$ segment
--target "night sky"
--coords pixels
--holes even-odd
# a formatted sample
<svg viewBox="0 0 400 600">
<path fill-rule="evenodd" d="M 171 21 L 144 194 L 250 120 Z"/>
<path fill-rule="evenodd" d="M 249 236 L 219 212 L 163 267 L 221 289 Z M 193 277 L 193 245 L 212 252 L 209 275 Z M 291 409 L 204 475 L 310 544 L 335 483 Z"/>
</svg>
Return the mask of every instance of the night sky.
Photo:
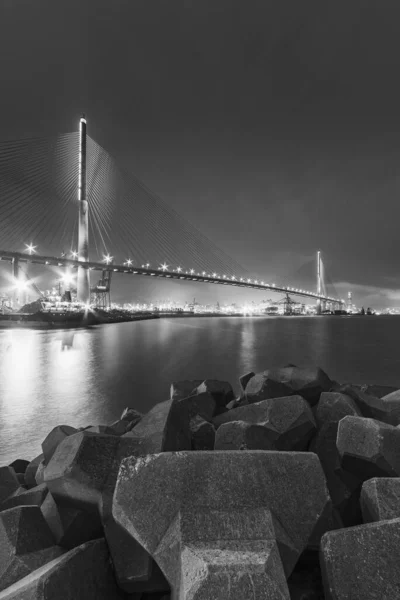
<svg viewBox="0 0 400 600">
<path fill-rule="evenodd" d="M 399 242 L 400 200 L 400 6 L 397 0 L 300 1 L 238 0 L 159 1 L 149 0 L 2 0 L 0 11 L 0 139 L 74 131 L 81 112 L 87 113 L 89 134 L 152 189 L 248 270 L 269 281 L 282 281 L 321 248 L 336 288 L 343 298 L 350 289 L 357 303 L 374 306 L 400 306 Z M 216 298 L 216 287 L 191 285 L 186 287 L 183 295 Z M 117 288 L 117 299 L 128 299 L 127 282 Z"/>
</svg>

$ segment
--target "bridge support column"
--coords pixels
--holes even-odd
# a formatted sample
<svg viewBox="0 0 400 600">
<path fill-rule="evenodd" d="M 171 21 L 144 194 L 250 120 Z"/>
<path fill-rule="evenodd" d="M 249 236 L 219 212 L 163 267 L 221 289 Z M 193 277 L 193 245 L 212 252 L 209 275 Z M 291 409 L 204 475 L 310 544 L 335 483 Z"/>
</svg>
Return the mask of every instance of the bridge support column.
<svg viewBox="0 0 400 600">
<path fill-rule="evenodd" d="M 20 268 L 18 258 L 13 258 L 12 261 L 13 292 L 12 303 L 13 301 L 13 308 L 14 310 L 18 309 L 26 303 L 26 297 L 24 286 L 24 280 L 23 275 Z"/>
<path fill-rule="evenodd" d="M 84 114 L 80 120 L 79 155 L 79 176 L 78 189 L 79 211 L 78 248 L 78 260 L 82 262 L 89 262 L 89 235 L 88 212 L 88 203 L 86 195 L 86 144 L 87 140 L 86 129 L 86 120 Z M 88 268 L 84 266 L 79 266 L 77 271 L 77 297 L 78 301 L 86 304 L 90 303 L 90 272 Z"/>
<path fill-rule="evenodd" d="M 321 277 L 321 254 L 319 250 L 317 253 L 317 295 L 321 295 L 322 286 Z M 323 310 L 322 305 L 321 299 L 317 298 L 317 303 L 316 310 L 317 314 L 321 314 L 322 310 Z"/>
</svg>

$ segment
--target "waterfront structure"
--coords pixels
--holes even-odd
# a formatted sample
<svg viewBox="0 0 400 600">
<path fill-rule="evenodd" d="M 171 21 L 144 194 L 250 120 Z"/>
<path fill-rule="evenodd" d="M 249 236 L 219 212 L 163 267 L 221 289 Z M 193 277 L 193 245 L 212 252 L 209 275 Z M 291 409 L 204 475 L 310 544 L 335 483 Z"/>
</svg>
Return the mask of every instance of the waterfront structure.
<svg viewBox="0 0 400 600">
<path fill-rule="evenodd" d="M 87 137 L 86 131 L 87 123 L 84 115 L 80 118 L 79 157 L 79 172 L 78 191 L 79 213 L 78 238 L 78 262 L 89 263 L 89 234 L 88 209 L 89 211 L 86 189 L 86 159 Z M 77 272 L 77 291 L 78 301 L 86 304 L 90 303 L 90 272 L 86 265 L 79 265 Z"/>
<path fill-rule="evenodd" d="M 94 223 L 98 218 L 95 198 L 92 185 L 87 186 L 87 123 L 84 115 L 79 122 L 78 200 L 78 249 L 69 256 L 62 252 L 60 257 L 39 254 L 32 245 L 26 247 L 28 252 L 0 249 L 0 260 L 8 261 L 12 263 L 15 286 L 17 290 L 27 284 L 28 288 L 34 287 L 33 281 L 18 282 L 21 275 L 21 263 L 27 265 L 33 262 L 37 264 L 60 267 L 67 270 L 64 291 L 69 291 L 67 279 L 73 278 L 73 273 L 76 272 L 77 300 L 86 305 L 91 303 L 90 270 L 101 271 L 101 280 L 94 290 L 97 305 L 105 306 L 110 304 L 109 293 L 112 273 L 168 278 L 179 280 L 271 291 L 285 294 L 286 303 L 291 296 L 299 296 L 312 299 L 320 309 L 327 301 L 340 308 L 345 302 L 339 298 L 329 297 L 324 293 L 321 252 L 318 250 L 317 290 L 306 290 L 283 285 L 278 285 L 247 277 L 241 277 L 210 270 L 197 270 L 193 268 L 186 270 L 180 266 L 175 267 L 168 265 L 165 261 L 155 268 L 148 262 L 140 266 L 137 262 L 129 258 L 119 265 L 117 260 L 108 260 L 108 254 L 102 262 L 89 260 L 89 210 Z M 165 240 L 170 247 L 174 244 L 172 239 L 156 234 L 152 230 L 151 237 L 161 241 Z M 193 255 L 193 240 L 187 233 L 187 224 L 184 224 L 185 238 L 191 241 L 190 251 Z M 221 263 L 221 254 L 214 254 L 217 265 L 235 263 Z M 16 306 L 21 303 L 22 292 L 15 299 Z M 208 256 L 209 248 L 203 244 L 204 256 Z M 9 151 L 11 161 L 15 153 L 13 149 Z M 202 255 L 196 255 L 200 262 Z M 92 194 L 93 205 L 91 210 L 91 198 Z M 179 233 L 174 229 L 175 236 Z M 42 176 L 42 170 L 37 177 Z M 210 247 L 213 243 L 208 240 Z"/>
</svg>

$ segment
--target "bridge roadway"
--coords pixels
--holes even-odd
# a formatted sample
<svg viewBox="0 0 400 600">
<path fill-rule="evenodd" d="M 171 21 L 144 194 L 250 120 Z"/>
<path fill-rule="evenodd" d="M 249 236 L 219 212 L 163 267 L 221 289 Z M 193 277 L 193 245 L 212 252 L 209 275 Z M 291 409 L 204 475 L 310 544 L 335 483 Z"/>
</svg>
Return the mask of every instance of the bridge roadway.
<svg viewBox="0 0 400 600">
<path fill-rule="evenodd" d="M 76 268 L 79 266 L 95 271 L 109 271 L 113 272 L 185 280 L 195 281 L 203 283 L 234 286 L 260 290 L 267 290 L 309 298 L 339 304 L 343 304 L 342 300 L 317 294 L 309 291 L 297 290 L 293 288 L 276 286 L 276 285 L 259 282 L 255 283 L 237 279 L 206 276 L 194 273 L 160 270 L 133 266 L 110 264 L 106 264 L 103 262 L 81 262 L 81 261 L 64 257 L 51 257 L 12 251 L 0 250 L 0 261 L 6 261 L 11 262 L 15 259 L 22 263 L 31 263 L 51 266 Z"/>
</svg>

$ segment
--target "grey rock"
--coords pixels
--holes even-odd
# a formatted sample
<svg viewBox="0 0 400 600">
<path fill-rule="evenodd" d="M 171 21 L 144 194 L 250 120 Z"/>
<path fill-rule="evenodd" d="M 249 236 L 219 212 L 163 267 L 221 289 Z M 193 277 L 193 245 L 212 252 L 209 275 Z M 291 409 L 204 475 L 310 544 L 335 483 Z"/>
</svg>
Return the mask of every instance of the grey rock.
<svg viewBox="0 0 400 600">
<path fill-rule="evenodd" d="M 196 451 L 213 450 L 215 441 L 215 429 L 213 424 L 205 420 L 198 415 L 197 415 L 190 420 L 190 429 L 192 444 L 192 449 Z"/>
<path fill-rule="evenodd" d="M 235 396 L 231 385 L 229 382 L 217 380 L 207 379 L 202 382 L 197 388 L 197 394 L 208 393 L 212 395 L 217 405 L 220 409 L 225 407 L 232 400 L 234 400 Z"/>
<path fill-rule="evenodd" d="M 20 506 L 0 512 L 0 590 L 2 590 L 63 553 L 62 549 L 56 546 L 51 532 L 38 506 Z"/>
<path fill-rule="evenodd" d="M 85 431 L 96 434 L 113 435 L 121 435 L 117 433 L 116 429 L 110 426 L 102 425 L 97 425 L 95 426 L 91 426 L 85 429 Z"/>
<path fill-rule="evenodd" d="M 400 519 L 393 519 L 325 533 L 321 540 L 321 564 L 326 600 L 392 600 L 400 598 L 400 572 L 399 565 L 400 529 Z"/>
<path fill-rule="evenodd" d="M 250 380 L 250 379 L 256 374 L 252 371 L 249 372 L 239 377 L 239 383 L 242 393 L 243 395 L 245 391 L 247 385 Z"/>
<path fill-rule="evenodd" d="M 197 393 L 197 387 L 201 384 L 203 380 L 182 380 L 184 381 L 173 382 L 170 387 L 170 400 L 178 400 L 192 395 Z"/>
<path fill-rule="evenodd" d="M 55 543 L 59 544 L 61 538 L 62 528 L 58 509 L 54 500 L 45 483 L 43 483 L 34 488 L 30 488 L 29 490 L 25 490 L 14 496 L 9 497 L 0 507 L 0 510 L 5 510 L 19 506 L 35 506 L 39 507 L 54 537 Z"/>
<path fill-rule="evenodd" d="M 124 435 L 121 439 L 125 437 L 131 437 L 140 438 L 140 449 L 139 453 L 143 455 L 153 453 L 164 451 L 175 451 L 191 449 L 191 442 L 189 425 L 190 417 L 185 403 L 180 403 L 175 399 L 165 401 L 157 404 L 147 413 L 135 427 L 134 430 Z"/>
<path fill-rule="evenodd" d="M 214 450 L 276 450 L 274 445 L 275 439 L 266 425 L 249 423 L 242 421 L 230 421 L 221 425 L 216 432 Z"/>
<path fill-rule="evenodd" d="M 66 437 L 71 435 L 77 432 L 76 428 L 65 425 L 59 425 L 52 429 L 50 433 L 46 437 L 42 444 L 42 450 L 45 464 L 48 464 L 55 450 L 60 442 Z"/>
<path fill-rule="evenodd" d="M 345 526 L 350 526 L 357 525 L 362 523 L 361 512 L 359 504 L 359 498 L 363 479 L 355 474 L 348 474 L 342 470 L 339 453 L 336 444 L 338 428 L 338 422 L 330 421 L 324 423 L 309 446 L 309 450 L 317 454 L 319 458 L 326 477 L 327 484 L 334 508 L 338 511 Z"/>
<path fill-rule="evenodd" d="M 170 583 L 175 577 L 167 574 L 169 557 L 173 555 L 169 550 L 169 531 L 172 537 L 178 535 L 176 518 L 195 519 L 199 510 L 210 511 L 223 511 L 223 518 L 214 532 L 215 540 L 222 538 L 230 512 L 240 515 L 245 519 L 250 509 L 266 508 L 271 511 L 278 544 L 286 575 L 290 574 L 298 557 L 307 544 L 309 538 L 330 501 L 323 472 L 318 457 L 311 453 L 249 451 L 211 452 L 194 452 L 164 453 L 137 458 L 129 457 L 122 462 L 114 495 L 113 512 L 115 520 L 131 534 L 157 561 Z M 200 537 L 205 525 L 202 521 L 200 527 L 192 534 Z M 177 568 L 175 556 L 172 571 Z M 238 516 L 238 528 L 241 522 Z"/>
<path fill-rule="evenodd" d="M 365 480 L 374 477 L 400 476 L 400 429 L 373 419 L 360 417 L 346 416 L 339 423 L 337 437 L 337 446 L 341 460 L 341 465 L 343 469 Z"/>
<path fill-rule="evenodd" d="M 38 467 L 40 463 L 44 458 L 44 454 L 40 454 L 40 455 L 34 458 L 28 465 L 25 472 L 25 484 L 28 488 L 32 488 L 38 486 L 35 478 Z"/>
<path fill-rule="evenodd" d="M 322 392 L 316 408 L 316 420 L 319 427 L 326 422 L 339 422 L 344 417 L 348 415 L 357 416 L 362 416 L 361 412 L 352 398 L 344 394 L 335 392 Z"/>
<path fill-rule="evenodd" d="M 341 392 L 353 398 L 364 417 L 375 419 L 391 425 L 396 426 L 400 424 L 400 392 L 396 391 L 386 396 L 380 397 L 361 391 L 364 389 L 353 385 L 345 385 L 340 388 Z"/>
<path fill-rule="evenodd" d="M 135 424 L 140 421 L 144 414 L 140 412 L 135 409 L 130 407 L 126 407 L 121 414 L 120 419 L 121 420 L 126 420 Z"/>
<path fill-rule="evenodd" d="M 24 474 L 29 464 L 29 461 L 22 459 L 15 459 L 9 466 L 13 468 L 17 475 L 18 474 Z"/>
<path fill-rule="evenodd" d="M 361 507 L 364 523 L 400 518 L 400 478 L 373 478 L 364 482 L 362 487 L 360 499 Z"/>
<path fill-rule="evenodd" d="M 185 414 L 187 413 L 190 419 L 198 415 L 207 421 L 211 421 L 217 410 L 217 404 L 212 394 L 208 392 L 201 392 L 201 393 L 177 400 L 177 407 L 185 407 Z"/>
<path fill-rule="evenodd" d="M 35 480 L 37 485 L 44 483 L 44 478 L 45 462 L 43 458 L 38 465 L 35 475 Z"/>
<path fill-rule="evenodd" d="M 309 405 L 301 396 L 295 395 L 266 400 L 233 409 L 214 418 L 213 422 L 217 430 L 218 438 L 218 428 L 224 423 L 235 421 L 241 421 L 264 426 L 269 430 L 269 438 L 273 443 L 270 449 L 285 450 L 306 450 L 310 440 L 316 429 L 315 421 Z M 260 429 L 259 435 L 263 435 Z"/>
<path fill-rule="evenodd" d="M 100 514 L 106 510 L 105 506 L 112 496 L 118 469 L 122 458 L 137 452 L 137 442 L 135 438 L 95 434 L 86 431 L 82 431 L 65 438 L 58 446 L 45 470 L 44 476 L 45 482 L 57 502 L 67 503 L 72 506 Z"/>
<path fill-rule="evenodd" d="M 7 499 L 12 494 L 17 491 L 20 486 L 20 484 L 16 474 L 13 468 L 8 466 L 3 466 L 5 467 L 0 467 L 0 503 Z"/>
<path fill-rule="evenodd" d="M 118 589 L 113 574 L 109 558 L 109 554 L 104 539 L 91 541 L 68 552 L 40 568 L 10 587 L 0 596 L 2 600 L 117 600 L 125 597 Z"/>
<path fill-rule="evenodd" d="M 301 368 L 293 366 L 288 366 L 281 368 L 271 369 L 255 375 L 246 385 L 245 394 L 246 399 L 250 402 L 256 402 L 265 399 L 296 394 L 300 395 L 309 402 L 311 406 L 315 405 L 318 401 L 321 393 L 330 390 L 332 386 L 332 382 L 324 371 L 319 368 Z"/>
<path fill-rule="evenodd" d="M 370 385 L 366 384 L 361 386 L 361 391 L 365 393 L 376 397 L 381 398 L 390 394 L 393 392 L 398 391 L 400 388 L 395 386 L 378 385 L 374 384 Z"/>
</svg>

